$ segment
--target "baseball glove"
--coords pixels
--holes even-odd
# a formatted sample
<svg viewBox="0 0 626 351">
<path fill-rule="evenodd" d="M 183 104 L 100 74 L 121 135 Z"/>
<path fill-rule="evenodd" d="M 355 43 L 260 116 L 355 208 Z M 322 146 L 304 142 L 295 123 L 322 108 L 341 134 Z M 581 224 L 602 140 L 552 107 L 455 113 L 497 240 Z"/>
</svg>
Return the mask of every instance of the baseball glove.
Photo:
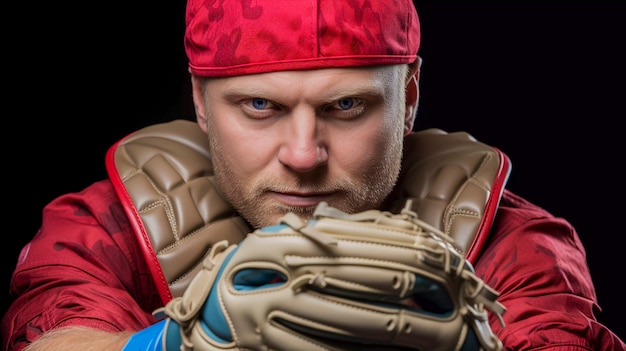
<svg viewBox="0 0 626 351">
<path fill-rule="evenodd" d="M 499 294 L 475 275 L 472 265 L 455 249 L 449 237 L 418 219 L 409 202 L 399 215 L 376 210 L 347 214 L 322 203 L 318 205 L 313 219 L 306 223 L 293 214 L 287 214 L 278 225 L 254 231 L 236 246 L 223 241 L 214 245 L 204 261 L 204 268 L 193 280 L 183 296 L 174 299 L 164 307 L 168 322 L 164 336 L 164 350 L 246 350 L 332 351 L 345 350 L 502 350 L 502 344 L 489 327 L 487 310 L 494 312 L 503 326 L 504 306 L 497 301 Z"/>
</svg>

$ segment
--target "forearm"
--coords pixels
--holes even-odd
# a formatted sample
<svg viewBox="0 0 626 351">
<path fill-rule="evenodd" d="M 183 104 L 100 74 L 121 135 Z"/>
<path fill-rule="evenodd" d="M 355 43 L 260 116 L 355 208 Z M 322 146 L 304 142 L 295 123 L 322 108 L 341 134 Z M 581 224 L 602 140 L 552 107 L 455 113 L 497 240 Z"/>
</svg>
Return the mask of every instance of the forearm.
<svg viewBox="0 0 626 351">
<path fill-rule="evenodd" d="M 117 351 L 122 350 L 130 336 L 135 333 L 131 331 L 118 333 L 113 333 L 82 327 L 66 327 L 50 331 L 24 349 L 24 351 L 100 351 L 104 350 Z"/>
</svg>

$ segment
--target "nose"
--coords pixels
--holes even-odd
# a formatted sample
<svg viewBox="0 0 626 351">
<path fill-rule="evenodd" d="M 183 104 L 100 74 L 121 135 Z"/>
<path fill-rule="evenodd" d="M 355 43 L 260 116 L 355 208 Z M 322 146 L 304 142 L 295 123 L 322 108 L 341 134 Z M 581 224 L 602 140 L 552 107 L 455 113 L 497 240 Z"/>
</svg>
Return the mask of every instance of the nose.
<svg viewBox="0 0 626 351">
<path fill-rule="evenodd" d="M 306 173 L 326 164 L 328 160 L 328 152 L 326 143 L 323 134 L 323 122 L 317 119 L 315 111 L 307 110 L 302 111 L 294 110 L 292 114 L 286 119 L 287 127 L 283 136 L 281 136 L 282 140 L 278 155 L 279 162 L 297 172 Z"/>
</svg>

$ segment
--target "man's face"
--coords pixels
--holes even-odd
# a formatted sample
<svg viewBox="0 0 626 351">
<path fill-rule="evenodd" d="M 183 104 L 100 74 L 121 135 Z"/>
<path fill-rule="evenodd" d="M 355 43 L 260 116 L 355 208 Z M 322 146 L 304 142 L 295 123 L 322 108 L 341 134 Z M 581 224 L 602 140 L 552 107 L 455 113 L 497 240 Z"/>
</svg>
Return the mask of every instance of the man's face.
<svg viewBox="0 0 626 351">
<path fill-rule="evenodd" d="M 277 72 L 207 80 L 204 98 L 199 91 L 199 80 L 194 80 L 194 95 L 199 124 L 209 137 L 216 181 L 227 199 L 254 228 L 277 224 L 280 217 L 291 211 L 306 219 L 311 217 L 317 204 L 322 201 L 348 213 L 377 208 L 393 188 L 399 173 L 405 124 L 404 77 L 400 66 Z"/>
</svg>

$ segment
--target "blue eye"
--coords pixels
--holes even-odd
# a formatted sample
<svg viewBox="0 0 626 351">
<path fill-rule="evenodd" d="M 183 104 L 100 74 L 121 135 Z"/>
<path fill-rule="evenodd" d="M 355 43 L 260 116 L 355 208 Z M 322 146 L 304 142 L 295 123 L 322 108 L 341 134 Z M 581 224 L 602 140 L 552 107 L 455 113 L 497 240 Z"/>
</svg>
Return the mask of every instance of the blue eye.
<svg viewBox="0 0 626 351">
<path fill-rule="evenodd" d="M 340 99 L 337 103 L 340 108 L 346 110 L 352 108 L 354 105 L 354 99 L 350 98 L 345 98 L 344 99 Z"/>
<path fill-rule="evenodd" d="M 251 101 L 252 106 L 257 109 L 266 109 L 268 106 L 268 102 L 266 99 L 258 98 L 253 98 Z"/>
</svg>

